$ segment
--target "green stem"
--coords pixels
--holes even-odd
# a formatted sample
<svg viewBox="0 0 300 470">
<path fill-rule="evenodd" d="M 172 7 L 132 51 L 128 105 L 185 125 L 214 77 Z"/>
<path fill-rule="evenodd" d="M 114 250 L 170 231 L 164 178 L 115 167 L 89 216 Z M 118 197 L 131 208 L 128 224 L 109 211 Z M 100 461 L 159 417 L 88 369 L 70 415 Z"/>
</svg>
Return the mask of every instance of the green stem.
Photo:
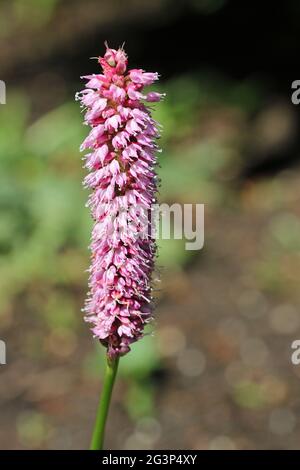
<svg viewBox="0 0 300 470">
<path fill-rule="evenodd" d="M 105 374 L 103 387 L 97 411 L 96 419 L 91 443 L 90 450 L 103 450 L 103 444 L 105 431 L 105 427 L 111 399 L 112 392 L 118 368 L 119 358 L 118 358 L 111 360 L 107 358 L 107 362 Z"/>
</svg>

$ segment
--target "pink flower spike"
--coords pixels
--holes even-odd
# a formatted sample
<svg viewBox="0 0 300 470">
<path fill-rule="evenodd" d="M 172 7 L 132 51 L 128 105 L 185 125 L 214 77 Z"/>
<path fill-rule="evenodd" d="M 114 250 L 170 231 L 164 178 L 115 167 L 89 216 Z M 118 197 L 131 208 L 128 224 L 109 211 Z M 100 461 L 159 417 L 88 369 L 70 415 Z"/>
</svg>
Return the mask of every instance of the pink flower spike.
<svg viewBox="0 0 300 470">
<path fill-rule="evenodd" d="M 158 74 L 146 72 L 140 68 L 127 71 L 127 56 L 122 48 L 117 50 L 107 47 L 104 57 L 99 57 L 98 61 L 102 69 L 102 73 L 85 76 L 87 82 L 84 90 L 76 94 L 76 98 L 86 110 L 85 121 L 92 129 L 81 145 L 81 150 L 91 149 L 85 157 L 85 167 L 90 171 L 84 180 L 84 185 L 92 190 L 87 204 L 95 221 L 92 233 L 91 247 L 92 259 L 90 268 L 89 291 L 85 306 L 85 320 L 92 324 L 92 332 L 107 349 L 108 358 L 115 359 L 130 351 L 130 345 L 142 337 L 145 325 L 152 319 L 152 291 L 151 282 L 156 250 L 155 240 L 147 234 L 153 233 L 150 214 L 156 201 L 157 179 L 155 171 L 158 129 L 145 102 L 157 102 L 165 95 L 154 92 L 143 93 L 143 88 L 158 79 Z"/>
</svg>

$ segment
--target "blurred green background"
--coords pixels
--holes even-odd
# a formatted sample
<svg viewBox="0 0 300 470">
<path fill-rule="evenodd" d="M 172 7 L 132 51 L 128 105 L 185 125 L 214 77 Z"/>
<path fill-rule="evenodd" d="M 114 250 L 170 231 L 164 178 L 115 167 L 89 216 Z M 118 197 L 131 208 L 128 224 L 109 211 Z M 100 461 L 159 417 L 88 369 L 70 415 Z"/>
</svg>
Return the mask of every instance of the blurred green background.
<svg viewBox="0 0 300 470">
<path fill-rule="evenodd" d="M 0 366 L 1 449 L 80 449 L 88 446 L 101 384 L 103 351 L 84 324 L 81 311 L 87 288 L 88 249 L 91 221 L 85 205 L 88 196 L 81 185 L 84 174 L 79 146 L 87 131 L 73 94 L 82 88 L 80 75 L 97 71 L 97 62 L 88 58 L 103 53 L 105 38 L 113 48 L 125 42 L 131 65 L 161 72 L 161 83 L 155 88 L 168 94 L 164 102 L 156 106 L 155 118 L 164 125 L 159 173 L 161 178 L 160 202 L 205 203 L 205 247 L 199 252 L 185 250 L 183 240 L 159 241 L 156 322 L 145 336 L 122 361 L 107 430 L 107 447 L 114 449 L 231 449 L 300 448 L 300 368 L 291 364 L 291 342 L 300 337 L 300 276 L 299 111 L 290 102 L 290 84 L 298 76 L 288 76 L 298 33 L 295 22 L 300 5 L 293 1 L 274 17 L 267 57 L 264 42 L 256 48 L 265 31 L 267 12 L 258 2 L 244 2 L 244 10 L 234 1 L 206 0 L 172 1 L 44 0 L 4 0 L 0 2 L 1 79 L 7 83 L 7 104 L 0 107 L 0 338 L 7 343 L 7 365 Z M 261 15 L 256 32 L 258 39 L 250 39 L 248 20 L 257 4 Z M 233 45 L 244 30 L 245 57 L 238 57 Z M 289 22 L 278 32 L 281 15 Z"/>
</svg>

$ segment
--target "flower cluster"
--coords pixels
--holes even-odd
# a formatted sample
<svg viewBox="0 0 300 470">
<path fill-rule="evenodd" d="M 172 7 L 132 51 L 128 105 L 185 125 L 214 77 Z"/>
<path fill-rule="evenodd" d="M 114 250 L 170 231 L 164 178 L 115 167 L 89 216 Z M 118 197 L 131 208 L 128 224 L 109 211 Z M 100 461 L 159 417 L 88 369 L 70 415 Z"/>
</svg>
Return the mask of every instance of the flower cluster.
<svg viewBox="0 0 300 470">
<path fill-rule="evenodd" d="M 82 144 L 81 151 L 89 150 L 85 157 L 85 165 L 89 172 L 84 181 L 84 185 L 92 190 L 88 203 L 95 222 L 92 233 L 91 251 L 92 255 L 89 284 L 90 290 L 84 311 L 86 321 L 91 322 L 94 335 L 107 347 L 107 353 L 110 358 L 126 354 L 130 349 L 130 344 L 142 337 L 144 326 L 151 320 L 151 277 L 154 265 L 156 246 L 152 236 L 138 236 L 145 233 L 145 218 L 141 217 L 145 209 L 150 212 L 156 200 L 157 178 L 155 170 L 158 132 L 158 126 L 151 116 L 150 110 L 145 103 L 159 101 L 163 95 L 155 92 L 143 93 L 144 87 L 151 84 L 158 79 L 158 73 L 147 73 L 141 69 L 134 69 L 127 71 L 127 57 L 123 49 L 115 50 L 107 47 L 105 55 L 97 60 L 102 68 L 102 73 L 82 77 L 87 80 L 84 90 L 75 95 L 85 110 L 85 123 L 91 127 L 91 131 Z M 149 218 L 146 222 L 148 234 L 151 223 Z"/>
</svg>

